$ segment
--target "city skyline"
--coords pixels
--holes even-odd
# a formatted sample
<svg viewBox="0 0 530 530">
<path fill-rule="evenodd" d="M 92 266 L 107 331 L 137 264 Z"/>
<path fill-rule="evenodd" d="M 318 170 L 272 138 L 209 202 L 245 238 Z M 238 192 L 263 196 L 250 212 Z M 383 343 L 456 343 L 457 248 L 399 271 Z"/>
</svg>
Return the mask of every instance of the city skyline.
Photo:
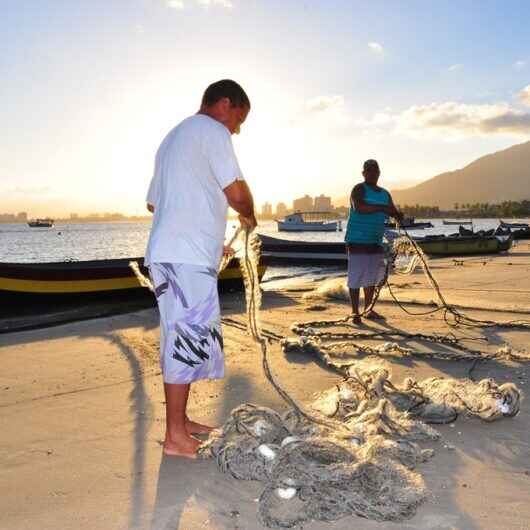
<svg viewBox="0 0 530 530">
<path fill-rule="evenodd" d="M 242 84 L 251 98 L 252 110 L 234 144 L 244 174 L 254 192 L 256 203 L 283 201 L 289 203 L 302 193 L 340 198 L 349 195 L 352 185 L 361 179 L 362 161 L 377 157 L 382 168 L 382 186 L 392 189 L 406 187 L 445 171 L 457 169 L 478 157 L 530 138 L 530 34 L 525 25 L 530 16 L 530 4 L 517 2 L 508 7 L 493 1 L 455 5 L 412 1 L 397 9 L 387 0 L 358 5 L 344 0 L 304 4 L 291 0 L 204 2 L 197 0 L 135 0 L 50 2 L 35 0 L 29 10 L 23 3 L 9 2 L 2 12 L 0 39 L 4 52 L 0 67 L 4 105 L 0 110 L 4 133 L 0 148 L 0 211 L 9 208 L 38 216 L 118 210 L 137 215 L 145 214 L 145 194 L 151 177 L 155 152 L 166 133 L 179 121 L 197 111 L 202 92 L 210 82 L 229 76 Z"/>
</svg>

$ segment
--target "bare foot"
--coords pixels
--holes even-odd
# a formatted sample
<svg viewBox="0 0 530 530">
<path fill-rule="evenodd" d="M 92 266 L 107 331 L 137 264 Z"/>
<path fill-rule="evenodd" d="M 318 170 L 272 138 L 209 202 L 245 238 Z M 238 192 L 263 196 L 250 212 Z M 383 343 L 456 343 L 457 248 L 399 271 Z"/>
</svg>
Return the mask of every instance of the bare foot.
<svg viewBox="0 0 530 530">
<path fill-rule="evenodd" d="M 361 324 L 361 316 L 358 314 L 354 314 L 356 315 L 352 315 L 352 320 L 354 324 Z"/>
<path fill-rule="evenodd" d="M 187 431 L 189 435 L 204 434 L 208 434 L 214 429 L 212 427 L 186 419 L 186 423 L 185 426 Z"/>
<path fill-rule="evenodd" d="M 382 315 L 378 313 L 373 310 L 370 311 L 370 312 L 363 316 L 365 317 L 365 318 L 373 320 L 385 320 L 385 317 Z"/>
<path fill-rule="evenodd" d="M 163 445 L 163 451 L 165 455 L 172 456 L 179 456 L 192 459 L 197 458 L 197 449 L 200 444 L 200 442 L 187 434 L 182 433 L 174 436 L 170 439 L 167 435 Z"/>
</svg>

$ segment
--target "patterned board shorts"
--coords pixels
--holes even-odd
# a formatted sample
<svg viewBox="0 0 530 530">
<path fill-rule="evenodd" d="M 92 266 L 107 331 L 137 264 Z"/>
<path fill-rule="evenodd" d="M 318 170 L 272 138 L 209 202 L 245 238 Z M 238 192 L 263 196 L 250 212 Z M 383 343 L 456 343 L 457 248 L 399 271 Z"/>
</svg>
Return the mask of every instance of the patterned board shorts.
<svg viewBox="0 0 530 530">
<path fill-rule="evenodd" d="M 224 363 L 223 342 L 220 318 L 220 309 L 217 285 L 217 271 L 208 267 L 176 263 L 152 263 L 149 268 L 150 274 L 154 287 L 160 314 L 160 362 L 164 382 L 171 384 L 185 384 L 201 379 L 215 379 L 224 377 Z"/>
<path fill-rule="evenodd" d="M 384 280 L 386 268 L 386 265 L 383 253 L 372 254 L 368 253 L 364 254 L 360 253 L 348 253 L 348 287 L 353 290 L 362 287 L 378 286 Z"/>
</svg>

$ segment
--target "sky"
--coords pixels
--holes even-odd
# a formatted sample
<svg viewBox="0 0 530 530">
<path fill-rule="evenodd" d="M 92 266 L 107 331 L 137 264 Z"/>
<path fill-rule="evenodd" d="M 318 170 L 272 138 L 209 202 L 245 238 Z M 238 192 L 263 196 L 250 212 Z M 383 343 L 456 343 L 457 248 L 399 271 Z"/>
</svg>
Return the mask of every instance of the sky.
<svg viewBox="0 0 530 530">
<path fill-rule="evenodd" d="M 34 216 L 113 211 L 136 215 L 145 213 L 145 195 L 152 173 L 155 153 L 165 134 L 181 120 L 197 111 L 205 86 L 218 79 L 232 78 L 245 87 L 253 106 L 239 136 L 232 137 L 242 169 L 258 204 L 286 202 L 305 194 L 345 197 L 359 179 L 363 160 L 376 157 L 382 169 L 381 185 L 391 189 L 410 186 L 444 171 L 460 168 L 478 157 L 530 139 L 530 1 L 459 1 L 253 0 L 0 0 L 0 213 L 24 210 Z"/>
</svg>

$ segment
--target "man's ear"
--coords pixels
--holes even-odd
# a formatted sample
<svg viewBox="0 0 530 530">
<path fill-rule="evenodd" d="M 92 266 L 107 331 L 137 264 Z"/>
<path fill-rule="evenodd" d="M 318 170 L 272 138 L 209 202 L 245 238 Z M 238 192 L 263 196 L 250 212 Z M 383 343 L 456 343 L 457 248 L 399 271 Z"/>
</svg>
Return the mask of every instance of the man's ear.
<svg viewBox="0 0 530 530">
<path fill-rule="evenodd" d="M 229 98 L 228 97 L 224 97 L 220 99 L 222 109 L 224 112 L 228 112 L 231 107 L 231 102 Z"/>
</svg>

